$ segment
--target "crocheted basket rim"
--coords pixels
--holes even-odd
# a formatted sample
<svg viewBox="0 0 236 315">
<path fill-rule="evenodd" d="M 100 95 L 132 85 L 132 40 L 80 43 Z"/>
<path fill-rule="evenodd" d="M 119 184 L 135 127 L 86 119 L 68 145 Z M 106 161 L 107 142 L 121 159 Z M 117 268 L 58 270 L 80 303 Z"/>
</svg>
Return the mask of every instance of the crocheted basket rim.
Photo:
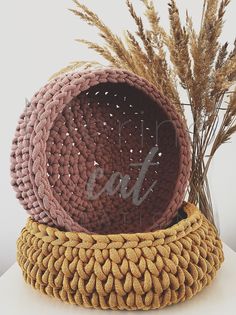
<svg viewBox="0 0 236 315">
<path fill-rule="evenodd" d="M 35 220 L 69 231 L 108 233 L 153 231 L 159 228 L 164 228 L 171 223 L 181 205 L 190 173 L 190 151 L 189 140 L 185 125 L 174 108 L 165 97 L 158 92 L 152 84 L 125 70 L 111 69 L 102 69 L 64 75 L 54 80 L 41 89 L 34 97 L 21 117 L 13 143 L 11 172 L 13 178 L 12 183 L 22 204 Z M 164 122 L 167 118 L 171 122 L 171 126 L 164 126 L 159 133 L 160 145 L 165 153 L 156 161 L 160 166 L 155 172 L 150 170 L 145 179 L 147 179 L 146 187 L 150 187 L 156 176 L 158 183 L 156 190 L 141 206 L 137 207 L 132 204 L 130 199 L 121 200 L 118 194 L 110 201 L 103 193 L 99 200 L 85 202 L 84 197 L 84 186 L 87 181 L 86 172 L 94 169 L 89 162 L 93 155 L 87 152 L 78 158 L 78 154 L 84 150 L 80 141 L 75 146 L 71 139 L 78 137 L 67 125 L 72 118 L 79 119 L 80 109 L 85 106 L 84 114 L 87 120 L 88 103 L 96 102 L 94 116 L 99 114 L 97 104 L 104 103 L 104 96 L 98 96 L 109 90 L 116 96 L 116 88 L 123 98 L 125 92 L 142 109 L 143 104 L 138 102 L 153 102 L 154 106 L 149 106 L 147 113 L 147 122 L 158 114 Z M 123 160 L 111 147 L 106 159 L 105 151 L 101 151 L 100 155 L 104 160 L 104 167 L 108 166 L 110 160 L 118 162 Z M 82 122 L 78 121 L 74 130 L 80 128 Z M 91 150 L 95 152 L 99 142 L 97 142 Z M 93 147 L 92 141 L 84 146 Z M 108 132 L 107 138 L 113 138 Z M 151 127 L 155 128 L 153 119 Z M 136 143 L 132 137 L 131 143 Z M 81 179 L 86 178 L 81 185 Z M 123 153 L 122 157 L 129 156 Z M 100 90 L 96 92 L 98 86 Z M 126 221 L 124 225 L 124 216 Z"/>
<path fill-rule="evenodd" d="M 162 308 L 169 305 L 184 301 L 191 298 L 199 292 L 213 280 L 224 259 L 222 244 L 214 227 L 195 206 L 188 204 L 183 207 L 187 217 L 172 227 L 162 231 L 134 234 L 110 235 L 94 235 L 77 232 L 64 232 L 30 220 L 22 231 L 17 243 L 17 260 L 22 270 L 25 281 L 41 292 L 67 302 L 87 307 L 107 309 L 134 310 L 144 310 Z"/>
<path fill-rule="evenodd" d="M 174 237 L 177 239 L 182 237 L 182 232 L 184 231 L 186 236 L 191 232 L 197 230 L 202 223 L 202 214 L 197 207 L 190 203 L 184 203 L 182 207 L 181 207 L 186 215 L 186 218 L 182 218 L 180 221 L 169 227 L 165 229 L 160 229 L 152 232 L 132 233 L 106 234 L 97 234 L 81 232 L 71 231 L 62 231 L 55 227 L 51 227 L 41 223 L 36 222 L 32 218 L 28 218 L 26 225 L 26 229 L 34 234 L 37 230 L 39 233 L 36 232 L 37 237 L 41 239 L 48 235 L 55 235 L 55 241 L 59 240 L 63 240 L 64 242 L 63 246 L 67 247 L 71 247 L 70 240 L 76 241 L 77 247 L 79 243 L 82 247 L 85 243 L 87 245 L 96 242 L 96 246 L 103 246 L 105 242 L 108 244 L 114 240 L 120 243 L 121 248 L 132 248 L 136 246 L 132 242 L 137 242 L 138 240 L 149 241 L 151 245 L 153 241 L 164 240 L 165 238 L 167 242 L 171 242 L 172 238 L 170 237 Z M 148 243 L 144 243 L 143 246 L 148 246 Z M 131 242 L 129 245 L 127 242 Z"/>
</svg>

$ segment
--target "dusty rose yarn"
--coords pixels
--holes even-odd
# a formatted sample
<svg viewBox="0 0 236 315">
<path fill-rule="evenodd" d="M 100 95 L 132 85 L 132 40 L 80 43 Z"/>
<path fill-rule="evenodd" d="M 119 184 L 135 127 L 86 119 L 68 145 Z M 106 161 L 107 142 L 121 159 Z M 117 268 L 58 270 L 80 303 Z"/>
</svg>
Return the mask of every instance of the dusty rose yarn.
<svg viewBox="0 0 236 315">
<path fill-rule="evenodd" d="M 182 202 L 190 171 L 190 156 L 189 141 L 184 123 L 168 100 L 155 89 L 155 87 L 142 78 L 125 71 L 113 69 L 99 69 L 67 74 L 57 78 L 46 85 L 35 95 L 20 118 L 13 144 L 11 158 L 12 184 L 21 203 L 34 220 L 69 231 L 101 233 L 130 233 L 150 231 L 167 226 L 175 216 Z M 159 148 L 145 174 L 139 193 L 141 197 L 155 183 L 153 188 L 141 204 L 134 204 L 133 194 L 125 197 L 119 186 L 126 181 L 127 194 L 137 182 L 143 162 L 148 156 L 150 148 Z M 104 172 L 96 177 L 92 192 L 97 195 L 107 184 L 112 182 L 112 174 L 120 174 L 113 183 L 114 190 L 118 187 L 117 191 L 112 193 L 105 190 L 95 199 L 88 198 L 88 184 L 98 167 Z"/>
</svg>

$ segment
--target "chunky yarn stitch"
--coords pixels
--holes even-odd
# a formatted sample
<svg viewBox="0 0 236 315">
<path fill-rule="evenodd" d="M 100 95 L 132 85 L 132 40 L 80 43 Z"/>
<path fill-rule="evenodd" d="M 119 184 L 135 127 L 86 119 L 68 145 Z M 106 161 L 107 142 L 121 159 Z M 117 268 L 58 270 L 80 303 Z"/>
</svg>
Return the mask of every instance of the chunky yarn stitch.
<svg viewBox="0 0 236 315">
<path fill-rule="evenodd" d="M 181 206 L 190 171 L 190 146 L 185 124 L 169 101 L 144 79 L 126 71 L 111 69 L 100 69 L 64 75 L 50 82 L 36 93 L 20 118 L 12 148 L 11 161 L 12 184 L 17 193 L 17 197 L 34 220 L 63 230 L 102 234 L 113 233 L 129 233 L 151 231 L 168 226 Z M 142 163 L 152 147 L 158 146 L 159 150 L 145 177 L 142 187 L 141 195 L 143 195 L 155 180 L 157 183 L 152 192 L 140 205 L 134 205 L 131 198 L 122 199 L 118 193 L 111 196 L 103 192 L 95 201 L 87 198 L 86 186 L 92 173 L 98 166 L 104 170 L 104 175 L 96 185 L 97 192 L 101 190 L 114 171 L 130 177 L 129 190 L 133 185 L 139 174 L 139 167 L 133 164 Z"/>
<path fill-rule="evenodd" d="M 22 270 L 26 282 L 47 295 L 53 296 L 70 303 L 94 308 L 128 310 L 145 310 L 162 308 L 191 298 L 211 282 L 215 276 L 223 261 L 222 245 L 215 229 L 197 208 L 191 204 L 187 204 L 183 207 L 187 217 L 168 229 L 148 233 L 101 235 L 72 232 L 63 232 L 57 229 L 29 220 L 22 232 L 17 245 L 17 260 Z"/>
</svg>

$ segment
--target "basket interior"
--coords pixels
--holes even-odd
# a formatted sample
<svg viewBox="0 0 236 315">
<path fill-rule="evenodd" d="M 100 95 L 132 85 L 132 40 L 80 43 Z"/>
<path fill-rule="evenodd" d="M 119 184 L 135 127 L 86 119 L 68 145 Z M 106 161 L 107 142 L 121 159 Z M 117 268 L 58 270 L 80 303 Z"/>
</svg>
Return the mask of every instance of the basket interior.
<svg viewBox="0 0 236 315">
<path fill-rule="evenodd" d="M 112 233 L 131 233 L 149 231 L 154 223 L 160 218 L 174 195 L 179 170 L 180 152 L 174 126 L 161 107 L 143 92 L 124 83 L 100 83 L 74 98 L 57 117 L 50 131 L 46 146 L 47 168 L 48 179 L 54 196 L 67 213 L 77 222 L 91 232 L 103 234 Z M 137 183 L 144 160 L 148 161 L 148 154 L 153 147 L 157 150 L 147 170 L 141 172 L 144 177 L 138 195 L 140 199 L 149 191 L 146 197 L 139 205 L 134 200 L 134 188 Z M 97 176 L 91 185 L 92 178 L 96 171 Z M 153 183 L 155 184 L 150 191 L 149 189 Z M 92 197 L 89 193 L 89 188 L 92 192 Z"/>
</svg>

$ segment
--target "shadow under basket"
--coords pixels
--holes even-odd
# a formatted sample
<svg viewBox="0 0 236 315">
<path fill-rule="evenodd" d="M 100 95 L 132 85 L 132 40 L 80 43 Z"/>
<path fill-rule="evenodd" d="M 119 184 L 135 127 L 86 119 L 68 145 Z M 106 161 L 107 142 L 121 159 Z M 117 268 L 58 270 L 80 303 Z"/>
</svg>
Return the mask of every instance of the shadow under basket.
<svg viewBox="0 0 236 315">
<path fill-rule="evenodd" d="M 17 260 L 22 270 L 26 282 L 47 295 L 56 297 L 69 303 L 93 308 L 129 310 L 145 310 L 162 308 L 191 298 L 211 282 L 224 259 L 221 242 L 214 227 L 194 205 L 186 204 L 182 208 L 187 217 L 168 229 L 147 233 L 103 235 L 72 232 L 63 232 L 51 227 L 35 222 L 30 219 L 21 234 L 17 244 Z"/>
<path fill-rule="evenodd" d="M 111 69 L 103 69 L 63 75 L 50 82 L 36 94 L 26 108 L 20 119 L 12 146 L 11 162 L 12 184 L 21 203 L 35 221 L 69 231 L 104 234 L 111 233 L 130 233 L 150 231 L 167 227 L 172 221 L 182 203 L 190 171 L 190 153 L 189 140 L 185 124 L 169 101 L 157 91 L 155 87 L 142 78 L 126 71 Z M 144 160 L 149 164 L 142 179 Z M 92 180 L 94 175 L 96 180 Z"/>
</svg>

